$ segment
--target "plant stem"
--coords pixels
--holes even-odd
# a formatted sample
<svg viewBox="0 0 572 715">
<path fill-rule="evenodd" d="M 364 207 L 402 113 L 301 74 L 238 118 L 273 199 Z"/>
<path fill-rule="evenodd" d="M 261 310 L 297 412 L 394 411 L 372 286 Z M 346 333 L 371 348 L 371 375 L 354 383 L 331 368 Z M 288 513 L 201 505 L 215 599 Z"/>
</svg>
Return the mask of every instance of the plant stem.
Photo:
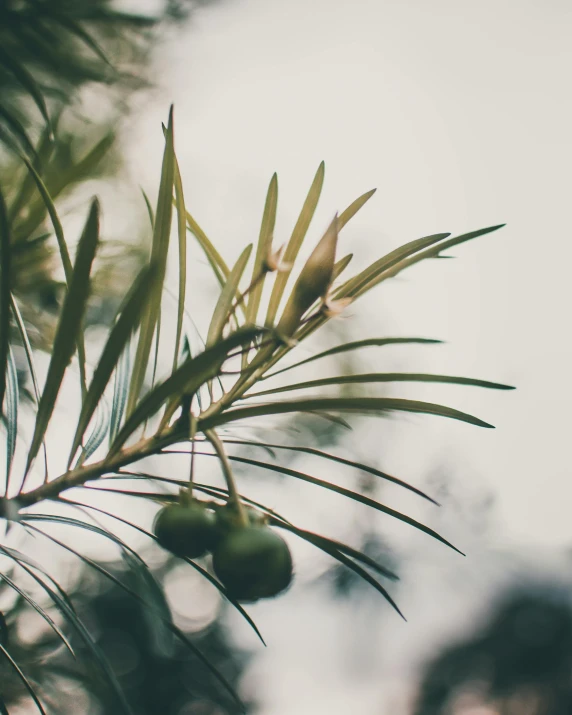
<svg viewBox="0 0 572 715">
<path fill-rule="evenodd" d="M 42 500 L 56 499 L 60 493 L 68 489 L 81 486 L 89 481 L 97 479 L 105 474 L 115 473 L 122 467 L 157 453 L 163 449 L 185 439 L 189 435 L 185 435 L 178 429 L 173 428 L 169 432 L 157 437 L 139 440 L 136 444 L 121 451 L 111 459 L 105 459 L 95 463 L 71 469 L 50 482 L 44 484 L 29 492 L 18 495 L 12 501 L 20 507 L 30 506 Z"/>
<path fill-rule="evenodd" d="M 229 460 L 224 449 L 223 443 L 213 429 L 209 429 L 204 431 L 205 436 L 211 443 L 220 461 L 227 486 L 231 502 L 236 505 L 239 518 L 239 522 L 241 526 L 248 526 L 249 522 L 248 517 L 241 500 L 236 485 Z"/>
</svg>

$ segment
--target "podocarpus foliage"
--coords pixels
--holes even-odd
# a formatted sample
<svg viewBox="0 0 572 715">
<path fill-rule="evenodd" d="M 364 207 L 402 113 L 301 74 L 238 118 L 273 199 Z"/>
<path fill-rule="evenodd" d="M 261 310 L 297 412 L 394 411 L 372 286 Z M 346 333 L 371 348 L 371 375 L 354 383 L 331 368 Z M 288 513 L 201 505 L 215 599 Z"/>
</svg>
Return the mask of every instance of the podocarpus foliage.
<svg viewBox="0 0 572 715">
<path fill-rule="evenodd" d="M 307 454 L 391 481 L 431 501 L 418 488 L 371 466 L 336 456 L 300 439 L 299 443 L 265 442 L 253 427 L 248 438 L 235 427 L 255 423 L 250 418 L 302 414 L 317 415 L 339 423 L 350 414 L 386 414 L 403 411 L 448 417 L 489 428 L 483 420 L 442 405 L 406 399 L 352 395 L 352 387 L 393 382 L 437 382 L 505 389 L 504 385 L 462 377 L 414 373 L 347 374 L 300 382 L 295 368 L 333 356 L 396 344 L 438 342 L 422 338 L 367 336 L 297 360 L 298 346 L 368 291 L 412 265 L 500 227 L 496 226 L 455 237 L 442 233 L 412 241 L 353 274 L 350 255 L 339 255 L 338 235 L 375 192 L 367 192 L 335 216 L 305 262 L 298 259 L 323 188 L 324 164 L 320 165 L 287 242 L 280 247 L 274 239 L 278 192 L 277 176 L 270 181 L 257 243 L 246 247 L 230 267 L 187 209 L 175 152 L 173 115 L 164 129 L 165 147 L 157 200 L 147 207 L 153 230 L 150 254 L 112 321 L 98 359 L 86 349 L 87 308 L 93 292 L 94 265 L 101 252 L 99 201 L 95 198 L 85 212 L 85 225 L 73 256 L 55 205 L 63 191 L 97 172 L 114 136 L 108 132 L 78 160 L 70 149 L 74 140 L 56 129 L 54 106 L 73 88 L 88 82 L 112 82 L 126 75 L 113 70 L 100 44 L 115 21 L 132 33 L 126 46 L 136 49 L 140 30 L 150 25 L 147 19 L 117 14 L 106 0 L 95 3 L 39 2 L 0 2 L 0 140 L 15 152 L 15 163 L 0 182 L 0 401 L 7 444 L 1 512 L 9 527 L 0 549 L 4 565 L 0 580 L 45 621 L 63 647 L 74 653 L 70 635 L 81 640 L 125 712 L 130 709 L 110 665 L 49 566 L 36 560 L 33 543 L 41 537 L 76 556 L 135 600 L 218 676 L 222 689 L 233 690 L 193 643 L 173 624 L 163 594 L 138 553 L 96 519 L 102 514 L 147 535 L 207 578 L 258 633 L 242 603 L 281 594 L 292 581 L 292 557 L 279 532 L 288 532 L 314 545 L 370 584 L 397 610 L 385 584 L 397 577 L 384 565 L 342 542 L 295 526 L 286 515 L 247 498 L 232 469 L 235 463 L 310 483 L 403 521 L 450 546 L 437 532 L 370 497 L 285 465 L 280 455 Z M 50 276 L 45 264 L 54 244 L 64 277 L 55 333 L 40 340 L 28 318 L 29 274 Z M 205 257 L 220 288 L 201 350 L 192 350 L 187 331 L 189 305 L 195 305 L 186 266 Z M 115 543 L 141 587 L 136 589 L 76 549 L 73 530 L 95 533 Z M 127 520 L 117 508 L 83 504 L 80 489 L 106 491 L 158 504 L 155 526 Z M 0 659 L 43 713 L 48 699 L 10 653 L 10 613 L 0 620 Z M 51 445 L 48 430 L 62 406 L 62 385 L 76 380 L 79 407 L 73 432 Z M 190 475 L 145 468 L 144 458 L 182 451 L 190 454 Z M 17 348 L 23 352 L 34 409 L 33 431 L 29 434 L 15 356 Z M 172 291 L 164 285 L 169 257 L 178 263 L 174 339 L 160 327 L 173 315 Z M 227 487 L 203 483 L 196 455 L 217 459 Z M 67 469 L 53 474 L 48 456 L 68 438 Z M 49 350 L 50 360 L 43 385 L 35 372 L 35 346 Z M 39 140 L 28 130 L 30 106 L 46 121 Z M 59 42 L 27 42 L 43 30 Z M 0 687 L 0 712 L 7 712 L 8 686 Z M 157 357 L 170 349 L 169 369 L 165 375 Z M 11 536 L 35 535 L 16 550 Z M 69 537 L 55 536 L 49 527 L 54 524 L 67 528 Z M 44 594 L 41 604 L 35 597 L 30 582 Z M 24 456 L 23 474 L 14 455 Z"/>
<path fill-rule="evenodd" d="M 362 577 L 398 610 L 383 582 L 396 576 L 365 554 L 331 538 L 296 527 L 285 515 L 245 497 L 231 467 L 236 462 L 302 480 L 366 505 L 392 518 L 399 519 L 450 546 L 445 539 L 423 524 L 367 496 L 280 464 L 281 444 L 246 438 L 232 428 L 252 418 L 311 412 L 336 420 L 339 415 L 408 412 L 448 417 L 482 427 L 492 426 L 476 417 L 440 404 L 390 397 L 320 394 L 319 388 L 397 382 L 436 382 L 504 389 L 508 386 L 470 378 L 434 374 L 376 373 L 326 377 L 316 380 L 273 383 L 272 377 L 335 354 L 399 343 L 436 342 L 421 338 L 364 337 L 297 361 L 290 357 L 306 339 L 367 292 L 416 263 L 500 228 L 495 226 L 454 237 L 445 232 L 417 239 L 387 254 L 356 274 L 350 271 L 351 256 L 338 256 L 338 234 L 375 192 L 364 193 L 334 218 L 307 260 L 300 265 L 298 256 L 320 197 L 325 165 L 319 166 L 290 237 L 282 248 L 273 244 L 279 182 L 275 174 L 270 181 L 257 243 L 245 248 L 231 268 L 188 211 L 175 153 L 173 112 L 164 131 L 165 145 L 157 202 L 150 214 L 154 231 L 149 260 L 127 292 L 93 370 L 87 368 L 83 321 L 90 294 L 90 277 L 99 244 L 100 205 L 93 199 L 72 261 L 58 215 L 39 173 L 28 163 L 31 178 L 42 196 L 55 233 L 65 275 L 66 288 L 45 382 L 39 385 L 27 331 L 11 286 L 11 262 L 14 249 L 9 208 L 0 194 L 0 399 L 4 406 L 6 438 L 5 495 L 1 502 L 2 514 L 13 526 L 54 541 L 102 573 L 106 569 L 74 550 L 73 540 L 57 539 L 44 528 L 54 523 L 98 533 L 118 544 L 133 569 L 146 570 L 142 559 L 113 532 L 77 516 L 50 513 L 50 502 L 77 507 L 77 491 L 70 497 L 71 488 L 99 489 L 186 509 L 201 510 L 209 517 L 191 523 L 205 543 L 185 545 L 186 528 L 166 535 L 163 527 L 153 533 L 137 522 L 130 525 L 162 543 L 204 575 L 256 627 L 240 603 L 275 594 L 287 586 L 288 555 L 270 533 L 283 530 L 304 539 Z M 203 252 L 221 289 L 209 322 L 203 350 L 191 354 L 185 328 L 188 259 L 197 260 L 197 248 Z M 39 584 L 69 627 L 81 635 L 124 707 L 129 710 L 112 670 L 66 596 L 50 579 L 50 571 L 27 554 L 4 544 L 0 552 Z M 66 373 L 77 368 L 81 403 L 64 473 L 49 474 L 47 433 Z M 11 343 L 13 336 L 24 347 L 35 396 L 35 425 L 26 453 L 24 474 L 16 475 L 11 467 L 19 438 L 18 389 Z M 219 461 L 227 488 L 203 484 L 195 468 L 189 476 L 143 471 L 141 460 L 176 450 L 212 456 Z M 179 269 L 175 335 L 170 373 L 158 380 L 155 373 L 161 322 L 170 306 L 164 301 L 167 260 L 177 252 Z M 149 576 L 146 589 L 130 594 L 155 612 L 175 638 L 185 641 L 201 659 L 199 651 L 172 623 L 163 600 L 157 597 L 157 585 Z M 431 499 L 416 487 L 367 465 L 356 463 L 301 443 L 292 449 L 363 470 Z M 69 646 L 65 631 L 54 624 L 47 609 L 38 604 L 7 573 L 2 576 L 55 630 L 64 645 Z M 0 653 L 28 689 L 42 713 L 41 696 L 10 655 L 8 647 L 0 643 Z M 104 513 L 123 523 L 130 523 L 114 510 L 83 506 L 87 513 Z M 219 581 L 200 558 L 212 550 Z M 233 454 L 234 447 L 248 445 L 250 458 Z M 32 473 L 43 472 L 42 483 L 30 489 Z M 168 495 L 158 489 L 159 483 L 174 487 Z M 178 245 L 170 246 L 173 225 Z M 247 530 L 255 534 L 254 540 L 241 536 Z M 244 563 L 239 574 L 233 564 Z M 221 687 L 229 687 L 219 673 Z"/>
</svg>

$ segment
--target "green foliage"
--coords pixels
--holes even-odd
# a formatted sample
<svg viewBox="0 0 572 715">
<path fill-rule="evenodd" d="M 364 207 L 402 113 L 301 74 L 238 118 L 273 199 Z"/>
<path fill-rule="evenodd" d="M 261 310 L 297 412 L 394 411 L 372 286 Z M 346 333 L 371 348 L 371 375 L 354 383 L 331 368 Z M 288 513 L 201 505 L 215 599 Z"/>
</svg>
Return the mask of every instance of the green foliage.
<svg viewBox="0 0 572 715">
<path fill-rule="evenodd" d="M 276 375 L 335 354 L 394 344 L 438 342 L 420 338 L 368 338 L 339 345 L 302 360 L 289 360 L 301 343 L 364 293 L 423 259 L 440 255 L 440 251 L 499 228 L 493 227 L 450 239 L 446 232 L 413 241 L 383 257 L 356 275 L 346 278 L 349 260 L 336 261 L 337 233 L 374 193 L 364 194 L 334 220 L 304 265 L 298 268 L 296 260 L 314 214 L 325 174 L 321 164 L 282 258 L 272 245 L 278 193 L 278 177 L 272 176 L 251 271 L 247 272 L 252 246 L 246 247 L 232 269 L 186 210 L 174 146 L 174 126 L 172 111 L 166 131 L 162 173 L 154 216 L 151 257 L 120 306 L 90 380 L 80 383 L 81 404 L 71 445 L 67 471 L 31 489 L 14 489 L 8 480 L 17 437 L 19 392 L 15 386 L 8 327 L 13 323 L 26 347 L 27 362 L 37 399 L 35 429 L 26 454 L 25 478 L 35 473 L 35 461 L 57 409 L 59 390 L 75 364 L 84 376 L 84 317 L 90 294 L 90 277 L 99 240 L 99 205 L 93 200 L 73 265 L 49 189 L 30 160 L 23 159 L 58 239 L 66 283 L 47 376 L 41 390 L 35 375 L 33 355 L 15 293 L 6 277 L 19 242 L 10 234 L 6 208 L 0 203 L 2 293 L 0 299 L 0 354 L 9 459 L 2 513 L 18 527 L 42 534 L 75 554 L 70 544 L 44 532 L 42 525 L 53 523 L 97 533 L 119 545 L 131 569 L 141 575 L 142 592 L 127 589 L 134 598 L 153 610 L 171 633 L 204 660 L 197 648 L 173 625 L 141 558 L 112 532 L 82 519 L 36 512 L 38 504 L 80 505 L 67 492 L 75 487 L 94 488 L 152 501 L 187 513 L 177 494 L 150 490 L 158 482 L 193 495 L 193 505 L 202 494 L 202 515 L 232 509 L 237 521 L 212 548 L 218 580 L 188 556 L 205 552 L 173 542 L 160 520 L 157 538 L 141 526 L 107 510 L 98 510 L 157 539 L 199 570 L 254 625 L 237 600 L 275 595 L 290 583 L 289 547 L 271 529 L 286 530 L 328 554 L 377 589 L 395 609 L 399 610 L 379 578 L 394 579 L 394 573 L 362 552 L 328 537 L 298 528 L 286 518 L 244 496 L 231 466 L 238 463 L 299 479 L 395 518 L 450 546 L 444 538 L 425 525 L 369 497 L 280 464 L 275 453 L 289 450 L 342 464 L 381 477 L 431 500 L 420 489 L 365 464 L 346 460 L 304 444 L 293 446 L 239 438 L 232 429 L 251 417 L 315 413 L 338 421 L 340 413 L 385 415 L 402 411 L 442 416 L 484 427 L 492 426 L 480 419 L 446 406 L 408 399 L 320 393 L 321 388 L 396 382 L 437 382 L 509 390 L 507 385 L 461 377 L 418 373 L 380 373 L 335 376 L 259 389 Z M 187 293 L 186 264 L 188 234 L 195 237 L 222 289 L 211 316 L 205 348 L 194 355 L 180 350 Z M 193 469 L 189 481 L 141 471 L 143 458 L 173 452 L 173 448 L 217 458 L 226 481 L 226 490 L 198 482 Z M 173 224 L 177 226 L 179 271 L 176 329 L 170 372 L 153 384 L 149 376 L 156 371 L 152 345 L 160 342 L 160 324 L 168 313 L 164 300 L 166 272 Z M 42 580 L 43 587 L 71 627 L 79 631 L 128 712 L 128 707 L 104 657 L 65 599 Z M 267 449 L 271 460 L 258 460 L 232 453 L 234 446 Z M 6 575 L 4 579 L 54 628 L 50 615 Z M 17 565 L 36 575 L 38 569 L 22 555 L 6 551 Z M 3 645 L 2 653 L 20 679 L 26 677 Z M 148 483 L 148 491 L 125 489 L 125 481 Z M 107 435 L 110 446 L 95 460 L 94 455 Z M 102 566 L 78 554 L 89 567 L 106 574 Z M 131 337 L 136 336 L 135 361 L 130 369 Z M 263 306 L 263 285 L 270 283 L 268 303 Z M 288 294 L 288 275 L 298 272 L 298 277 Z M 31 683 L 27 682 L 40 712 L 42 704 Z M 298 398 L 281 400 L 283 392 L 297 391 Z M 66 634 L 58 628 L 57 634 L 66 645 Z M 229 688 L 222 675 L 217 673 L 220 683 Z M 20 195 L 29 195 L 22 185 Z"/>
<path fill-rule="evenodd" d="M 6 467 L 1 512 L 13 533 L 41 536 L 73 555 L 148 611 L 163 633 L 174 637 L 211 671 L 221 687 L 236 698 L 233 688 L 189 638 L 173 624 L 165 598 L 141 556 L 110 530 L 91 521 L 100 514 L 142 533 L 175 554 L 207 579 L 263 639 L 240 601 L 275 596 L 292 580 L 292 556 L 278 529 L 307 541 L 374 588 L 401 614 L 383 580 L 394 581 L 397 575 L 363 551 L 292 524 L 286 517 L 246 496 L 232 468 L 237 464 L 305 482 L 399 520 L 450 546 L 449 542 L 427 526 L 369 497 L 280 463 L 280 454 L 306 454 L 389 481 L 434 502 L 415 486 L 375 468 L 304 444 L 290 445 L 242 437 L 234 430 L 252 418 L 317 415 L 337 425 L 348 425 L 343 416 L 409 412 L 442 416 L 484 427 L 491 426 L 479 418 L 440 404 L 352 393 L 353 386 L 408 382 L 444 383 L 508 390 L 506 385 L 463 377 L 417 373 L 369 373 L 273 383 L 275 376 L 334 355 L 397 344 L 439 342 L 423 338 L 365 337 L 297 360 L 298 346 L 367 291 L 420 261 L 500 227 L 493 227 L 452 238 L 446 232 L 411 241 L 348 278 L 352 255 L 337 256 L 338 234 L 374 194 L 374 189 L 360 196 L 335 218 L 302 266 L 298 260 L 322 192 L 326 166 L 319 166 L 287 243 L 281 248 L 273 245 L 278 203 L 278 176 L 270 179 L 256 248 L 245 246 L 232 268 L 187 209 L 176 155 L 173 112 L 164 131 L 165 147 L 156 206 L 144 195 L 153 232 L 150 254 L 116 311 L 99 357 L 86 353 L 85 333 L 96 280 L 95 259 L 106 250 L 99 233 L 100 206 L 93 199 L 74 257 L 55 203 L 83 181 L 107 174 L 114 133 L 110 130 L 70 131 L 61 115 L 80 87 L 97 84 L 132 90 L 143 83 L 137 68 L 145 58 L 156 17 L 124 14 L 107 0 L 0 0 L 0 143 L 12 153 L 2 155 L 0 203 L 0 403 L 6 436 Z M 36 560 L 5 543 L 0 552 L 12 566 L 0 572 L 3 586 L 44 621 L 62 646 L 80 657 L 69 636 L 73 632 L 107 683 L 123 713 L 131 708 L 104 653 L 62 588 Z M 196 248 L 203 252 L 221 290 L 209 320 L 203 349 L 192 353 L 184 328 L 189 300 L 187 261 L 197 261 Z M 78 408 L 65 471 L 56 476 L 48 474 L 47 436 L 57 421 L 63 385 L 79 372 Z M 78 487 L 145 500 L 161 506 L 154 533 L 113 511 L 76 501 Z M 131 585 L 77 550 L 72 541 L 44 530 L 54 524 L 68 531 L 83 530 L 116 544 L 132 577 Z M 15 656 L 4 619 L 0 619 L 0 657 L 43 714 L 48 698 Z M 178 280 L 174 340 L 168 345 L 160 328 L 171 312 L 165 304 L 167 264 L 175 255 L 171 234 L 177 235 Z M 22 439 L 25 428 L 14 348 L 21 346 L 32 387 L 34 426 L 29 445 Z M 192 454 L 189 480 L 147 471 L 141 460 L 175 452 Z M 218 460 L 227 488 L 204 484 L 198 477 L 195 456 L 209 456 Z M 31 321 L 30 294 L 39 293 L 45 323 L 48 306 L 54 317 L 50 330 Z M 34 361 L 38 346 L 51 353 L 46 378 L 41 385 Z M 51 501 L 64 510 L 81 509 L 82 519 L 50 512 Z M 179 15 L 185 4 L 169 1 L 161 14 Z M 160 350 L 171 350 L 167 374 L 161 373 Z M 29 591 L 30 578 L 48 601 L 40 603 Z M 19 480 L 13 475 L 20 455 L 26 466 Z M 200 558 L 211 551 L 215 575 Z M 65 279 L 61 284 L 53 278 L 54 268 L 61 267 Z M 4 688 L 0 694 L 0 712 L 7 712 Z M 253 459 L 256 450 L 265 450 L 269 459 Z M 52 608 L 63 619 L 63 626 L 51 616 Z M 297 392 L 293 399 L 282 399 L 284 392 Z M 43 456 L 41 479 L 36 458 Z M 234 451 L 248 447 L 248 458 Z"/>
</svg>

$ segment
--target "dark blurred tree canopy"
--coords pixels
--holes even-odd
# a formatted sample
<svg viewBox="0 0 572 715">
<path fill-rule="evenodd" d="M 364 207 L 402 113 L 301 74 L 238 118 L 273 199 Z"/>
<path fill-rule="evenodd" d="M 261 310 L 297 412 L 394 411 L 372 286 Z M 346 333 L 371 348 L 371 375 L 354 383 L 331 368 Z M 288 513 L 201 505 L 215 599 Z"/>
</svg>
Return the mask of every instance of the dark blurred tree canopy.
<svg viewBox="0 0 572 715">
<path fill-rule="evenodd" d="M 429 666 L 422 681 L 415 715 L 463 715 L 489 708 L 483 712 L 501 715 L 569 715 L 572 711 L 572 608 L 569 595 L 565 589 L 550 585 L 542 588 L 516 589 L 507 595 L 491 614 L 488 624 L 472 637 L 446 648 Z"/>
</svg>

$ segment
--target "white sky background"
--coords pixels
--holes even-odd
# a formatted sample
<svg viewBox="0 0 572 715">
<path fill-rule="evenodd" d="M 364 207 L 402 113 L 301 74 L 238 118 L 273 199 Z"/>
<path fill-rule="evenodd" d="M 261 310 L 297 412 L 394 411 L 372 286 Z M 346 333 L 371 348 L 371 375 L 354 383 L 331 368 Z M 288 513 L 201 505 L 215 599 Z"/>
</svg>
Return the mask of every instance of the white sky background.
<svg viewBox="0 0 572 715">
<path fill-rule="evenodd" d="M 286 240 L 319 161 L 326 160 L 326 183 L 312 235 L 316 240 L 332 215 L 370 187 L 378 193 L 342 233 L 342 246 L 354 251 L 356 267 L 411 239 L 439 231 L 463 232 L 506 221 L 507 228 L 454 250 L 455 260 L 424 263 L 351 308 L 357 335 L 419 335 L 447 340 L 446 346 L 410 350 L 385 356 L 383 365 L 399 369 L 469 375 L 518 385 L 517 393 L 497 393 L 462 387 L 400 388 L 399 395 L 438 400 L 476 414 L 498 426 L 491 432 L 431 417 L 378 422 L 353 436 L 372 461 L 420 485 L 437 468 L 459 479 L 461 505 L 448 513 L 417 512 L 469 553 L 465 561 L 419 537 L 408 537 L 419 558 L 398 594 L 414 625 L 384 618 L 369 667 L 355 677 L 337 657 L 336 628 L 354 629 L 356 613 L 330 612 L 322 600 L 306 597 L 295 610 L 287 598 L 253 609 L 272 646 L 257 658 L 248 680 L 264 699 L 263 715 L 345 713 L 352 707 L 363 714 L 401 712 L 406 685 L 399 686 L 406 670 L 479 608 L 479 598 L 507 577 L 508 556 L 490 567 L 493 552 L 534 547 L 532 562 L 549 561 L 551 553 L 569 546 L 572 481 L 569 460 L 572 342 L 570 338 L 570 169 L 572 165 L 571 6 L 561 0 L 530 1 L 486 0 L 478 3 L 368 0 L 231 0 L 197 11 L 188 27 L 174 34 L 158 54 L 154 67 L 160 88 L 139 99 L 127 132 L 133 179 L 156 192 L 162 146 L 160 123 L 175 102 L 176 145 L 190 211 L 231 261 L 247 241 L 256 240 L 267 183 L 275 169 L 280 179 L 277 241 Z M 497 500 L 488 536 L 476 538 L 470 523 L 472 497 L 487 488 Z M 334 535 L 337 513 L 317 523 Z M 375 640 L 377 625 L 367 629 L 359 644 Z M 375 370 L 378 352 L 367 355 Z M 520 564 L 511 563 L 508 572 L 520 572 Z M 390 638 L 392 654 L 381 647 Z M 410 534 L 399 529 L 396 542 Z"/>
</svg>

